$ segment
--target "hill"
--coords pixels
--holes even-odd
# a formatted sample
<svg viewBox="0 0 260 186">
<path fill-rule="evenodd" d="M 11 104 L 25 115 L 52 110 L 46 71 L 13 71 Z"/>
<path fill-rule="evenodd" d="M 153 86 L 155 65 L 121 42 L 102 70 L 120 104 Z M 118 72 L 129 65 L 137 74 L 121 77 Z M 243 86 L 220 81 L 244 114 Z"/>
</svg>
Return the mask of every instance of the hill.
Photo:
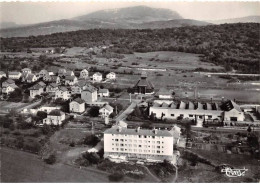
<svg viewBox="0 0 260 186">
<path fill-rule="evenodd" d="M 259 40 L 260 39 L 259 32 L 260 23 L 239 23 L 234 24 L 211 25 L 196 27 L 198 26 L 190 26 L 174 28 L 160 29 L 145 29 L 141 30 L 133 29 L 132 30 L 126 29 L 102 29 L 84 30 L 46 35 L 42 36 L 18 38 L 1 38 L 0 43 L 1 51 L 27 51 L 28 48 L 42 48 L 63 46 L 68 47 L 84 47 L 88 48 L 97 46 L 110 45 L 114 45 L 105 52 L 112 53 L 126 53 L 141 52 L 164 51 L 174 51 L 201 54 L 201 61 L 210 62 L 215 64 L 224 66 L 228 71 L 233 69 L 243 73 L 259 73 L 259 60 L 260 56 L 259 47 L 260 47 Z"/>
<path fill-rule="evenodd" d="M 244 17 L 229 19 L 218 20 L 212 21 L 207 21 L 214 24 L 223 24 L 228 23 L 226 24 L 235 23 L 260 23 L 260 16 L 246 16 L 248 17 Z"/>
</svg>

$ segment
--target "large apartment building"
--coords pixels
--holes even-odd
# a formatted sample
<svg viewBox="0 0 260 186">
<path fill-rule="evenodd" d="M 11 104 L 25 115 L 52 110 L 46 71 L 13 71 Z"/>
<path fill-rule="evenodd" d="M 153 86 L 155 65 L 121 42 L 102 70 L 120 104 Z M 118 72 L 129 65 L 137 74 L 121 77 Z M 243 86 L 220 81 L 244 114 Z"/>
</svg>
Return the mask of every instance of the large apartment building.
<svg viewBox="0 0 260 186">
<path fill-rule="evenodd" d="M 104 156 L 109 158 L 110 157 L 122 157 L 129 160 L 134 159 L 149 161 L 161 161 L 165 160 L 173 161 L 173 147 L 175 138 L 174 137 L 173 131 L 153 129 L 154 130 L 144 129 L 140 129 L 140 126 L 136 129 L 131 129 L 124 127 L 119 126 L 115 126 L 106 130 L 104 133 Z"/>
</svg>

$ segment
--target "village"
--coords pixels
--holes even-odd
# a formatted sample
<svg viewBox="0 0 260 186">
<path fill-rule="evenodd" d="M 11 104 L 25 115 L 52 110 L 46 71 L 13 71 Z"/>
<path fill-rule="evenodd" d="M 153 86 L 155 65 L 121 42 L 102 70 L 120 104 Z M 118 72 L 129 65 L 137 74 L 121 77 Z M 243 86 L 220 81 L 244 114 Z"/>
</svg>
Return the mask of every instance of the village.
<svg viewBox="0 0 260 186">
<path fill-rule="evenodd" d="M 106 159 L 117 164 L 123 163 L 136 162 L 138 166 L 154 164 L 159 164 L 176 167 L 180 161 L 185 148 L 200 149 L 208 148 L 210 149 L 217 148 L 220 153 L 247 154 L 253 149 L 247 145 L 246 138 L 233 141 L 231 147 L 229 142 L 219 138 L 216 134 L 223 132 L 225 137 L 234 138 L 239 135 L 239 131 L 256 132 L 260 130 L 260 107 L 248 104 L 239 106 L 235 100 L 200 100 L 195 89 L 193 97 L 177 98 L 174 90 L 161 86 L 158 91 L 150 80 L 147 71 L 141 71 L 137 82 L 121 92 L 104 87 L 103 83 L 115 85 L 118 78 L 115 72 L 106 73 L 94 72 L 90 77 L 88 69 L 77 71 L 61 68 L 56 71 L 48 71 L 43 69 L 38 72 L 33 71 L 29 68 L 24 68 L 20 72 L 16 71 L 0 72 L 1 84 L 1 101 L 27 102 L 27 106 L 2 110 L 2 114 L 23 115 L 19 118 L 36 128 L 61 130 L 53 134 L 49 141 L 61 139 L 46 146 L 39 152 L 46 161 L 52 162 L 55 154 L 55 160 L 63 161 L 82 166 L 93 164 L 93 156 Z M 80 145 L 82 129 L 89 134 L 83 139 L 93 148 L 88 148 Z M 144 177 L 144 170 L 139 167 L 138 171 L 128 170 L 130 175 Z M 168 180 L 176 170 L 166 171 L 158 178 Z M 75 152 L 73 159 L 64 158 L 64 154 Z M 60 147 L 60 143 L 69 144 L 66 151 Z M 258 155 L 259 151 L 255 146 L 253 154 Z M 152 168 L 156 175 L 161 171 Z M 86 152 L 85 158 L 79 157 Z M 67 129 L 64 136 L 61 131 Z M 197 165 L 194 159 L 188 159 Z M 79 150 L 71 149 L 78 146 Z M 72 134 L 69 129 L 75 129 Z M 115 173 L 115 177 L 121 176 Z"/>
</svg>

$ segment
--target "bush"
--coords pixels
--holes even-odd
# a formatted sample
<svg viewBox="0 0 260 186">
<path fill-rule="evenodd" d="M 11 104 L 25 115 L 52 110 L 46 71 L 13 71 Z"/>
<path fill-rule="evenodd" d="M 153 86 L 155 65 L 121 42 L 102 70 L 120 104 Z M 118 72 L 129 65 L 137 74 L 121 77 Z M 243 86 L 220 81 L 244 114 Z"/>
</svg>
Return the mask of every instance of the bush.
<svg viewBox="0 0 260 186">
<path fill-rule="evenodd" d="M 56 156 L 53 154 L 51 154 L 48 158 L 44 160 L 47 164 L 51 164 L 51 165 L 55 163 L 56 161 Z"/>
<path fill-rule="evenodd" d="M 95 106 L 91 107 L 91 108 L 88 112 L 88 114 L 92 117 L 98 117 L 99 115 L 99 107 Z"/>
<path fill-rule="evenodd" d="M 114 182 L 118 182 L 122 180 L 123 180 L 124 176 L 124 174 L 120 172 L 116 172 L 114 173 L 113 173 L 108 176 L 109 180 Z"/>
<path fill-rule="evenodd" d="M 93 147 L 97 145 L 98 142 L 100 142 L 100 140 L 97 136 L 93 135 L 88 135 L 90 136 L 85 137 L 84 142 L 86 145 L 89 145 Z"/>
<path fill-rule="evenodd" d="M 89 153 L 90 152 L 87 152 L 83 154 L 82 157 L 87 160 L 88 160 L 90 164 L 98 164 L 100 161 L 101 160 L 98 154 L 93 152 Z"/>
</svg>

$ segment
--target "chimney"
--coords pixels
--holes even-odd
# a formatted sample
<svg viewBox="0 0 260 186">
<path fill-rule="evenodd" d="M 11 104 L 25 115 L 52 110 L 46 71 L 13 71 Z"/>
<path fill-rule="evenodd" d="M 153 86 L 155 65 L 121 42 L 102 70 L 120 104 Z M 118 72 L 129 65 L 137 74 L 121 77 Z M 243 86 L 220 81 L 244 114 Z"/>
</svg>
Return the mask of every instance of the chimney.
<svg viewBox="0 0 260 186">
<path fill-rule="evenodd" d="M 153 130 L 154 134 L 157 134 L 158 130 L 154 128 Z"/>
<path fill-rule="evenodd" d="M 137 127 L 136 132 L 139 132 L 140 131 L 140 127 Z"/>
<path fill-rule="evenodd" d="M 118 126 L 118 132 L 121 132 L 122 131 L 122 127 Z"/>
</svg>

